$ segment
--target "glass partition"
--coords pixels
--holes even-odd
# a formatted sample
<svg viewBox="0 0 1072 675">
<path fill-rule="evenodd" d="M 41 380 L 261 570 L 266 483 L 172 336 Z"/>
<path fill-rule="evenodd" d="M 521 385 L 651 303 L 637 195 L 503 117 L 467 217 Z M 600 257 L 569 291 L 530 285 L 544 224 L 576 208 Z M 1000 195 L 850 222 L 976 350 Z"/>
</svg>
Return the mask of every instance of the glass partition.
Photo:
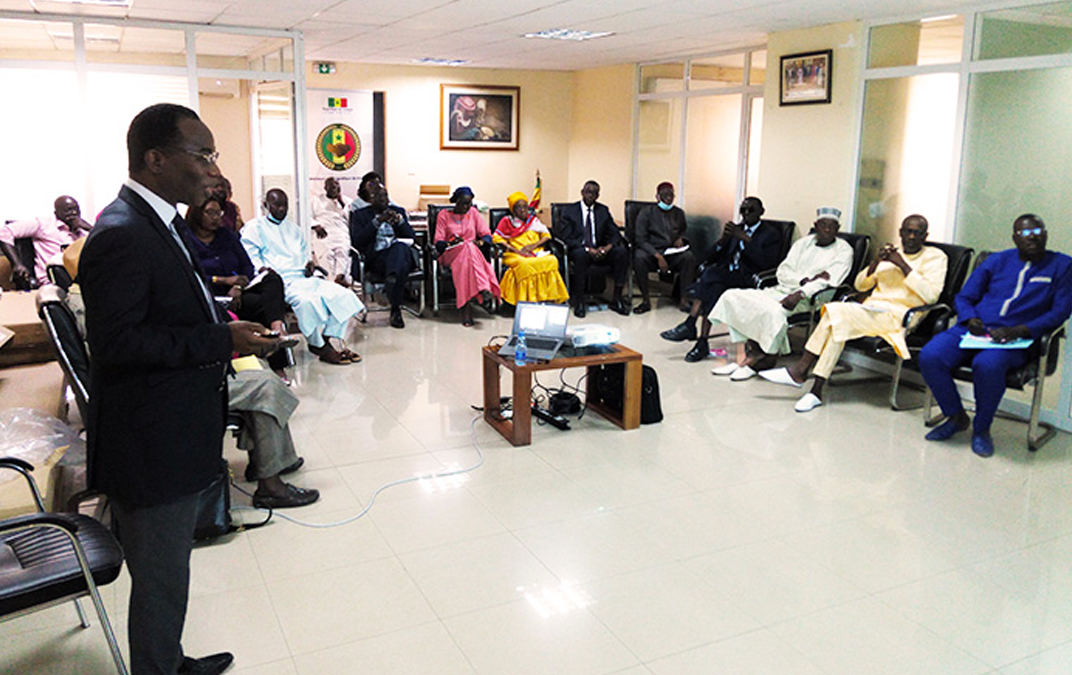
<svg viewBox="0 0 1072 675">
<path fill-rule="evenodd" d="M 1072 2 L 1061 2 L 980 13 L 977 26 L 978 37 L 975 58 L 982 60 L 1072 53 Z"/>
<path fill-rule="evenodd" d="M 690 91 L 740 86 L 745 83 L 745 53 L 733 54 L 692 60 L 690 64 L 689 87 Z"/>
<path fill-rule="evenodd" d="M 685 179 L 682 192 L 689 216 L 712 216 L 720 223 L 736 214 L 737 175 L 740 139 L 741 105 L 742 95 L 732 95 L 689 98 L 687 116 L 687 145 L 685 155 Z"/>
<path fill-rule="evenodd" d="M 185 31 L 104 24 L 85 24 L 86 58 L 88 63 L 135 63 L 141 65 L 156 65 L 186 68 Z"/>
<path fill-rule="evenodd" d="M 684 90 L 685 63 L 680 62 L 662 63 L 642 66 L 640 70 L 640 93 L 656 93 L 679 92 Z"/>
<path fill-rule="evenodd" d="M 867 67 L 874 68 L 954 63 L 960 62 L 963 48 L 964 18 L 958 15 L 872 27 Z"/>
<path fill-rule="evenodd" d="M 73 63 L 74 57 L 73 27 L 70 23 L 0 19 L 0 59 L 21 59 L 39 61 L 65 61 Z"/>
</svg>

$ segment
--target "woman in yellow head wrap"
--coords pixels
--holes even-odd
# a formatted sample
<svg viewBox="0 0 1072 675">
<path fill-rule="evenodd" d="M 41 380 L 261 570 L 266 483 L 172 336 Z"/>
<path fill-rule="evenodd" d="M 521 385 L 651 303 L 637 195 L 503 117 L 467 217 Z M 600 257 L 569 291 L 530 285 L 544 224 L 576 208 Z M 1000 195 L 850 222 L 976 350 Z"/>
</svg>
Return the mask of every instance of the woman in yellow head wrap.
<svg viewBox="0 0 1072 675">
<path fill-rule="evenodd" d="M 558 269 L 558 260 L 543 247 L 551 240 L 549 229 L 529 210 L 527 196 L 521 192 L 515 192 L 506 199 L 511 213 L 500 221 L 494 233 L 493 241 L 504 249 L 503 261 L 508 268 L 500 283 L 503 300 L 508 303 L 549 301 L 559 303 L 568 301 L 568 292 Z"/>
</svg>

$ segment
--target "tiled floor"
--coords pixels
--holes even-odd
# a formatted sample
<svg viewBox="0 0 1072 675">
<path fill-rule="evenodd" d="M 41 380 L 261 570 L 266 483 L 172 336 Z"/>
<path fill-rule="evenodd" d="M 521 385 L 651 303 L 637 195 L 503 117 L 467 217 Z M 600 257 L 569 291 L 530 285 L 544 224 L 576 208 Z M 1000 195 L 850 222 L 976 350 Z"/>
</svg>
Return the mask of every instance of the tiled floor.
<svg viewBox="0 0 1072 675">
<path fill-rule="evenodd" d="M 404 332 L 386 328 L 383 313 L 356 330 L 352 345 L 366 360 L 350 368 L 321 365 L 302 353 L 295 386 L 302 399 L 292 427 L 306 466 L 295 482 L 322 490 L 320 503 L 287 514 L 321 524 L 341 520 L 363 508 L 379 484 L 474 464 L 473 433 L 484 453 L 484 465 L 460 479 L 408 483 L 382 493 L 368 517 L 338 528 L 312 529 L 281 520 L 196 550 L 185 644 L 192 655 L 228 649 L 236 654 L 235 675 L 435 674 L 440 675 L 1069 675 L 1072 664 L 1072 441 L 1063 433 L 1034 457 L 1025 450 L 1022 425 L 1000 420 L 994 429 L 999 453 L 987 461 L 971 455 L 965 438 L 945 444 L 926 443 L 919 413 L 887 410 L 882 385 L 831 388 L 832 403 L 805 416 L 791 411 L 798 392 L 757 381 L 734 383 L 710 375 L 710 365 L 683 363 L 686 346 L 662 341 L 657 332 L 680 320 L 676 309 L 664 308 L 627 319 L 607 312 L 590 314 L 585 323 L 613 323 L 659 372 L 665 421 L 626 433 L 592 414 L 566 432 L 536 426 L 532 447 L 513 449 L 482 422 L 470 424 L 481 396 L 480 345 L 510 329 L 508 320 L 482 318 L 475 329 L 463 329 L 448 310 L 440 319 L 410 320 Z M 0 673 L 16 675 L 112 673 L 99 629 L 78 630 L 73 609 L 67 605 L 0 626 Z M 104 593 L 124 645 L 126 576 Z M 240 476 L 246 457 L 229 446 L 227 453 Z M 559 375 L 547 372 L 539 380 L 553 386 Z"/>
</svg>

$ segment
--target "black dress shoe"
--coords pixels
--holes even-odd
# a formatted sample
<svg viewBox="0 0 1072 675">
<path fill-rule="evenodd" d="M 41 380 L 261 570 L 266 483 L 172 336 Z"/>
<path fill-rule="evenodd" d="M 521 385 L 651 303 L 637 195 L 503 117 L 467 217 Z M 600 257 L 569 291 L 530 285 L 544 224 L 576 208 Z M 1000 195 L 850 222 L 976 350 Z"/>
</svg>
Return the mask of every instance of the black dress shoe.
<svg viewBox="0 0 1072 675">
<path fill-rule="evenodd" d="M 650 302 L 643 302 L 632 309 L 633 314 L 642 314 L 651 311 L 652 308 Z"/>
<path fill-rule="evenodd" d="M 631 311 L 630 307 L 623 302 L 621 299 L 614 301 L 610 304 L 610 309 L 622 316 L 626 316 L 630 315 Z"/>
<path fill-rule="evenodd" d="M 319 490 L 302 488 L 289 484 L 285 484 L 287 492 L 283 495 L 272 495 L 263 493 L 259 490 L 254 493 L 252 501 L 254 507 L 272 509 L 296 507 L 304 506 L 316 502 L 320 497 Z"/>
<path fill-rule="evenodd" d="M 701 361 L 707 359 L 710 353 L 710 349 L 708 341 L 706 338 L 700 338 L 691 350 L 685 355 L 685 361 L 692 363 Z"/>
<path fill-rule="evenodd" d="M 697 339 L 697 330 L 694 322 L 687 320 L 671 329 L 664 331 L 660 334 L 662 338 L 672 341 L 679 342 Z"/>
<path fill-rule="evenodd" d="M 587 303 L 582 302 L 578 302 L 574 307 L 574 315 L 578 318 L 585 318 L 587 311 Z"/>
<path fill-rule="evenodd" d="M 390 311 L 390 326 L 394 328 L 401 329 L 405 327 L 405 323 L 403 319 L 401 309 L 397 307 L 393 307 Z"/>
<path fill-rule="evenodd" d="M 184 657 L 182 662 L 177 672 L 181 675 L 218 675 L 226 670 L 233 663 L 234 657 L 229 651 L 216 654 L 197 659 L 188 657 Z"/>
</svg>

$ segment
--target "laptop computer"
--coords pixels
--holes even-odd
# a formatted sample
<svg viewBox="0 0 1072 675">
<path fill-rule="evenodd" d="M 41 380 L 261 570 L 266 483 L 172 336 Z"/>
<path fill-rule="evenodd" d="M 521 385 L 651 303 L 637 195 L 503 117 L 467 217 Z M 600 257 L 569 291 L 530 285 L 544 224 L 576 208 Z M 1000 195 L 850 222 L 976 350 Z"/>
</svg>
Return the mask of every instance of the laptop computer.
<svg viewBox="0 0 1072 675">
<path fill-rule="evenodd" d="M 526 340 L 527 355 L 528 359 L 552 360 L 565 341 L 569 310 L 568 304 L 551 304 L 520 302 L 516 308 L 513 329 L 510 338 L 498 351 L 499 355 L 513 357 L 518 332 L 524 329 Z"/>
</svg>

